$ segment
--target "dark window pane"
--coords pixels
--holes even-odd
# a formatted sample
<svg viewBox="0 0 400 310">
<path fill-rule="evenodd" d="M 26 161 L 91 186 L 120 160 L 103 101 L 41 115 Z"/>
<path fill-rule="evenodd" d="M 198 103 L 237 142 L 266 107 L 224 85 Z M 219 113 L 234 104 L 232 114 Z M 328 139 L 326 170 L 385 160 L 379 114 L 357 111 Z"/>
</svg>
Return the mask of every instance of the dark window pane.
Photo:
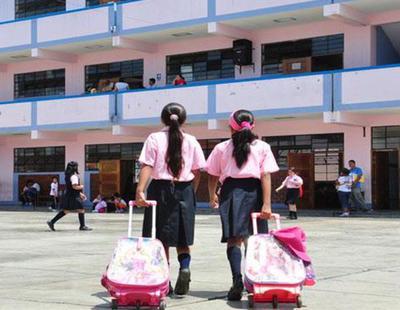
<svg viewBox="0 0 400 310">
<path fill-rule="evenodd" d="M 64 11 L 66 10 L 66 0 L 15 0 L 15 14 L 16 18 L 22 18 L 34 16 L 49 13 L 51 12 Z"/>
<path fill-rule="evenodd" d="M 192 81 L 211 80 L 225 78 L 234 78 L 234 66 L 232 49 L 225 49 L 223 50 L 219 50 L 187 54 L 168 56 L 166 57 L 167 65 L 167 83 L 171 84 L 177 74 L 182 74 L 188 82 Z"/>
<path fill-rule="evenodd" d="M 18 74 L 14 74 L 14 97 L 17 98 L 35 97 L 39 96 L 60 95 L 65 95 L 65 69 L 58 69 L 56 70 L 50 70 L 38 72 L 34 72 Z"/>
<path fill-rule="evenodd" d="M 14 172 L 57 172 L 64 171 L 65 167 L 65 147 L 42 147 L 40 148 L 20 148 L 14 149 Z"/>
</svg>

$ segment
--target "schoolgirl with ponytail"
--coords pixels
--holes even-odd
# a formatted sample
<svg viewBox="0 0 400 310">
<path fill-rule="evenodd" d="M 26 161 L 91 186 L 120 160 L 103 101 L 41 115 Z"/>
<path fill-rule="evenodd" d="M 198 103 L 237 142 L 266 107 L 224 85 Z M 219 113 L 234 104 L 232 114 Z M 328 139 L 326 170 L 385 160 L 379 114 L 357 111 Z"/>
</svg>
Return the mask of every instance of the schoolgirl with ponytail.
<svg viewBox="0 0 400 310">
<path fill-rule="evenodd" d="M 243 284 L 241 269 L 241 260 L 242 256 L 241 247 L 252 231 L 250 216 L 252 212 L 261 212 L 262 221 L 259 221 L 259 230 L 267 231 L 267 221 L 271 216 L 271 179 L 270 174 L 279 170 L 273 154 L 269 145 L 254 134 L 255 120 L 253 114 L 246 110 L 239 110 L 232 113 L 229 119 L 229 124 L 231 132 L 231 139 L 223 142 L 215 146 L 207 161 L 207 171 L 209 175 L 209 190 L 211 207 L 219 209 L 222 225 L 222 242 L 227 242 L 227 257 L 231 268 L 233 284 L 228 293 L 228 300 L 240 300 L 242 296 Z M 219 181 L 222 185 L 219 198 L 215 192 Z"/>
<path fill-rule="evenodd" d="M 136 202 L 139 206 L 148 207 L 146 200 L 157 200 L 156 236 L 163 244 L 169 260 L 169 247 L 176 247 L 180 266 L 179 274 L 174 291 L 170 283 L 170 294 L 173 290 L 177 295 L 185 295 L 189 292 L 190 272 L 190 246 L 193 245 L 196 202 L 195 195 L 200 179 L 200 169 L 205 168 L 205 159 L 201 147 L 196 138 L 183 132 L 181 127 L 186 122 L 186 112 L 184 107 L 177 103 L 170 103 L 163 108 L 161 115 L 161 121 L 166 127 L 159 132 L 152 133 L 145 142 L 139 160 L 142 164 L 136 194 Z M 151 227 L 152 209 L 146 207 L 143 226 L 143 237 L 151 237 Z M 145 188 L 151 178 L 152 180 L 145 196 Z"/>
</svg>

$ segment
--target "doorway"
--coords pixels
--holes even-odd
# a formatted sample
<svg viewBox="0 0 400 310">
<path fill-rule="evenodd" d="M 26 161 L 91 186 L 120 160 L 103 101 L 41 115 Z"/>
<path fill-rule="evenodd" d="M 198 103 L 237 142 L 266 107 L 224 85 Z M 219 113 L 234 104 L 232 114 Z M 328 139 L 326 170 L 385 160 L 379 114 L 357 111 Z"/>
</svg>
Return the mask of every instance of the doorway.
<svg viewBox="0 0 400 310">
<path fill-rule="evenodd" d="M 400 208 L 400 194 L 399 165 L 400 161 L 399 154 L 400 154 L 398 150 L 390 150 L 386 151 L 374 151 L 372 155 L 372 191 L 374 208 L 381 210 L 392 210 Z"/>
</svg>

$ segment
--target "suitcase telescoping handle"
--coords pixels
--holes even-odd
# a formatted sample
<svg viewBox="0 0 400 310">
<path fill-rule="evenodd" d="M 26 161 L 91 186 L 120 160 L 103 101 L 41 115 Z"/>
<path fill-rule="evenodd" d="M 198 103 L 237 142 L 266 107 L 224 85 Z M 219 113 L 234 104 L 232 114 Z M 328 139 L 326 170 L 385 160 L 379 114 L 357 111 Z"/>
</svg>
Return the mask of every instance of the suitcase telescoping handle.
<svg viewBox="0 0 400 310">
<path fill-rule="evenodd" d="M 257 212 L 253 212 L 255 213 L 251 213 L 252 222 L 253 228 L 253 233 L 254 235 L 258 234 L 258 232 L 257 219 L 261 217 L 261 213 Z M 276 213 L 272 213 L 272 214 L 271 218 L 275 220 L 277 229 L 279 230 L 281 228 L 280 215 Z"/>
<path fill-rule="evenodd" d="M 147 200 L 146 203 L 152 207 L 152 223 L 151 238 L 154 239 L 156 238 L 156 210 L 157 202 L 152 200 Z M 136 206 L 136 202 L 134 201 L 129 201 L 129 214 L 128 233 L 128 238 L 131 238 L 132 236 L 132 225 L 133 211 L 133 207 Z"/>
</svg>

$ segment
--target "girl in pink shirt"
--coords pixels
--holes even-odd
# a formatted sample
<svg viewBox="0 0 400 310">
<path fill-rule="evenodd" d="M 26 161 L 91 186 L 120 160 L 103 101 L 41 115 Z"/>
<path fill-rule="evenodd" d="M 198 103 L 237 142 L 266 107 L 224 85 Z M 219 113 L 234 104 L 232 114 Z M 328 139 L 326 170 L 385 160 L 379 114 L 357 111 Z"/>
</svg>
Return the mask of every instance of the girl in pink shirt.
<svg viewBox="0 0 400 310">
<path fill-rule="evenodd" d="M 242 296 L 243 284 L 241 270 L 241 246 L 245 240 L 252 232 L 250 217 L 252 212 L 261 212 L 263 220 L 259 224 L 260 231 L 267 231 L 267 220 L 271 215 L 271 178 L 269 174 L 279 170 L 269 145 L 257 137 L 252 131 L 255 123 L 253 114 L 246 110 L 238 110 L 231 115 L 229 122 L 232 135 L 231 139 L 217 145 L 210 155 L 207 161 L 207 171 L 209 175 L 209 183 L 210 205 L 214 208 L 219 208 L 222 225 L 222 242 L 227 242 L 227 255 L 232 272 L 233 284 L 228 293 L 228 300 L 240 300 Z M 216 193 L 218 180 L 222 185 L 219 199 Z"/>
<path fill-rule="evenodd" d="M 136 201 L 139 206 L 147 207 L 146 198 L 144 193 L 146 185 L 152 177 L 147 193 L 147 200 L 157 200 L 156 236 L 163 244 L 169 260 L 169 247 L 176 247 L 180 266 L 178 279 L 174 291 L 178 295 L 186 295 L 189 289 L 190 275 L 189 267 L 191 258 L 189 246 L 193 245 L 196 202 L 195 195 L 200 179 L 200 169 L 204 168 L 205 164 L 204 154 L 196 138 L 183 132 L 180 127 L 186 122 L 186 111 L 182 105 L 175 103 L 170 103 L 164 107 L 161 116 L 162 121 L 167 127 L 160 131 L 150 135 L 145 142 L 139 160 L 142 164 L 136 194 Z M 143 237 L 151 237 L 151 228 L 152 208 L 146 208 L 143 226 Z M 170 291 L 172 294 L 172 288 L 170 283 Z"/>
<path fill-rule="evenodd" d="M 297 175 L 294 167 L 290 167 L 288 171 L 288 175 L 282 183 L 281 186 L 276 189 L 276 192 L 278 192 L 285 187 L 287 188 L 286 195 L 286 199 L 285 203 L 289 206 L 289 214 L 288 219 L 295 220 L 297 219 L 297 209 L 296 205 L 300 197 L 300 189 L 303 184 L 303 179 Z"/>
</svg>

